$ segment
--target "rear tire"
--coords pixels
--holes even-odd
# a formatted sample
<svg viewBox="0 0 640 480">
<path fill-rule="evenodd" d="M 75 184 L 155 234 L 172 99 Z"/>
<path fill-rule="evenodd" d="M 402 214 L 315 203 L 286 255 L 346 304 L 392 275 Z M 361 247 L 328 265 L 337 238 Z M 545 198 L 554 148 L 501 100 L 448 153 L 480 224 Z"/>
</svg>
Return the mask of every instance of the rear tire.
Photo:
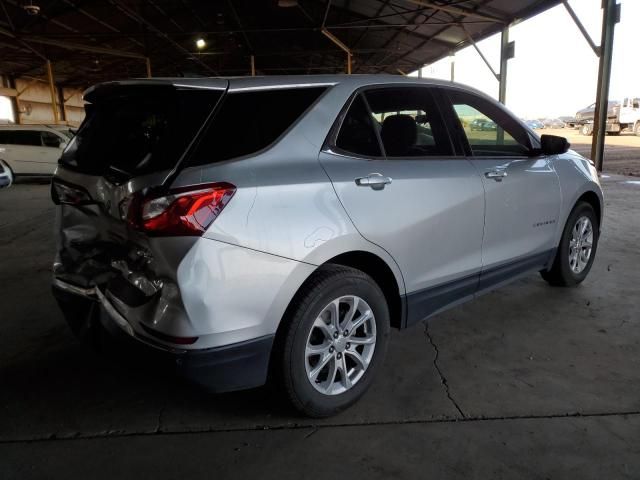
<svg viewBox="0 0 640 480">
<path fill-rule="evenodd" d="M 293 299 L 286 317 L 279 348 L 280 350 L 276 363 L 284 389 L 293 406 L 305 415 L 318 418 L 334 415 L 354 404 L 365 393 L 383 362 L 388 342 L 390 326 L 388 307 L 383 292 L 371 277 L 356 269 L 335 265 L 328 265 L 315 272 Z"/>
<path fill-rule="evenodd" d="M 550 269 L 541 271 L 541 276 L 550 284 L 554 286 L 574 286 L 582 282 L 588 274 L 594 261 L 597 248 L 599 233 L 599 220 L 592 206 L 586 202 L 578 202 L 572 211 L 564 228 L 554 261 Z"/>
<path fill-rule="evenodd" d="M 636 136 L 640 136 L 640 121 L 637 121 L 634 127 L 634 133 Z"/>
<path fill-rule="evenodd" d="M 584 124 L 580 129 L 581 134 L 585 136 L 589 136 L 592 135 L 593 131 L 593 124 Z"/>
</svg>

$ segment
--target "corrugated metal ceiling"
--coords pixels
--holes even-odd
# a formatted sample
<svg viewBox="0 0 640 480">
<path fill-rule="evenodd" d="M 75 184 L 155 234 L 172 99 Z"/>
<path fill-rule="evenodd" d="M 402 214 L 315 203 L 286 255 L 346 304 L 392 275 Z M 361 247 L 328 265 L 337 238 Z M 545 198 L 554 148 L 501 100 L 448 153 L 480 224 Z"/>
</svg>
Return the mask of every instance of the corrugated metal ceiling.
<svg viewBox="0 0 640 480">
<path fill-rule="evenodd" d="M 42 76 L 44 59 L 52 60 L 57 83 L 80 86 L 111 79 L 146 75 L 145 57 L 149 57 L 154 76 L 199 75 L 247 75 L 250 71 L 250 56 L 254 55 L 257 74 L 275 74 L 336 73 L 345 70 L 345 53 L 320 32 L 323 25 L 353 52 L 353 73 L 368 73 L 410 71 L 420 65 L 430 63 L 468 44 L 467 32 L 476 40 L 500 31 L 504 26 L 529 17 L 558 4 L 561 0 L 334 0 L 330 2 L 317 0 L 229 0 L 223 1 L 181 0 L 0 0 L 0 73 L 17 76 Z M 195 41 L 199 36 L 206 39 L 207 47 L 201 51 L 196 50 Z M 29 15 L 24 5 L 37 5 L 40 9 L 38 15 Z"/>
</svg>

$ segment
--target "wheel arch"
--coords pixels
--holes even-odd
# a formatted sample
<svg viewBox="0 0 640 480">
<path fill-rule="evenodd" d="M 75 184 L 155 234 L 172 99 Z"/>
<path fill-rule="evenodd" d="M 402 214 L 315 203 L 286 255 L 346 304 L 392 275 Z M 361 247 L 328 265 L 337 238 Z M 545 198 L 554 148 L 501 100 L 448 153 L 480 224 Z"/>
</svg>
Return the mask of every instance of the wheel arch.
<svg viewBox="0 0 640 480">
<path fill-rule="evenodd" d="M 580 202 L 585 202 L 591 205 L 594 209 L 596 213 L 600 227 L 602 224 L 602 207 L 600 199 L 598 195 L 594 191 L 590 190 L 580 195 L 574 204 L 573 208 Z"/>
<path fill-rule="evenodd" d="M 351 251 L 336 256 L 330 259 L 318 268 L 331 264 L 340 265 L 357 269 L 369 275 L 379 286 L 385 296 L 389 310 L 392 327 L 401 328 L 404 324 L 405 309 L 403 303 L 403 298 L 396 278 L 390 266 L 380 257 L 371 252 L 363 251 Z"/>
<path fill-rule="evenodd" d="M 300 285 L 291 299 L 278 326 L 276 333 L 276 339 L 281 336 L 280 333 L 284 328 L 301 291 L 312 278 L 317 271 L 331 265 L 337 265 L 354 268 L 364 272 L 374 280 L 383 292 L 388 305 L 392 327 L 401 328 L 404 324 L 405 312 L 404 299 L 400 285 L 393 270 L 384 259 L 372 252 L 361 250 L 355 250 L 338 254 L 321 263 Z"/>
<path fill-rule="evenodd" d="M 384 259 L 372 252 L 361 250 L 355 250 L 338 254 L 322 263 L 302 282 L 289 302 L 277 327 L 270 360 L 270 376 L 278 378 L 280 374 L 274 368 L 281 360 L 282 349 L 286 330 L 292 317 L 296 303 L 299 299 L 300 293 L 318 270 L 333 265 L 337 265 L 354 268 L 362 271 L 371 277 L 382 290 L 389 307 L 390 319 L 390 326 L 396 328 L 403 328 L 406 324 L 406 308 L 404 296 L 401 292 L 401 286 L 393 270 Z"/>
</svg>

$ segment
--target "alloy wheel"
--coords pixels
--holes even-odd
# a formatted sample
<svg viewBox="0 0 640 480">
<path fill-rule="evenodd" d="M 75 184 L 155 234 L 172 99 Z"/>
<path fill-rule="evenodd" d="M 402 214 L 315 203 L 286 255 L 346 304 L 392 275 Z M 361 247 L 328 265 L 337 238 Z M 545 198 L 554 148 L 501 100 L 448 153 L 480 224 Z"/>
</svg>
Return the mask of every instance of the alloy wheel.
<svg viewBox="0 0 640 480">
<path fill-rule="evenodd" d="M 367 302 L 354 294 L 337 298 L 324 307 L 314 322 L 308 336 L 305 351 L 305 366 L 308 380 L 317 391 L 326 395 L 338 395 L 350 389 L 360 381 L 372 360 L 376 344 L 376 326 L 374 314 Z"/>
<path fill-rule="evenodd" d="M 579 274 L 584 270 L 588 263 L 591 256 L 593 243 L 593 226 L 591 220 L 586 216 L 581 216 L 576 222 L 572 230 L 569 246 L 569 265 L 573 273 Z"/>
</svg>

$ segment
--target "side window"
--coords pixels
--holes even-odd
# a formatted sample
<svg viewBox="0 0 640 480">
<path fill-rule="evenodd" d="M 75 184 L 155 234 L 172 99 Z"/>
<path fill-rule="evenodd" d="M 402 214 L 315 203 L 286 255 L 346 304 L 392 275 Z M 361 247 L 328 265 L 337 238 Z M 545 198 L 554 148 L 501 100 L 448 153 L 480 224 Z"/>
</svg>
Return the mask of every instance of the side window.
<svg viewBox="0 0 640 480">
<path fill-rule="evenodd" d="M 360 93 L 352 103 L 341 125 L 336 141 L 336 146 L 342 150 L 358 155 L 378 157 L 382 155 L 379 143 L 374 128 L 374 122 L 364 101 Z"/>
<path fill-rule="evenodd" d="M 42 145 L 49 147 L 59 148 L 61 143 L 61 138 L 57 135 L 51 132 L 45 131 L 41 132 L 42 141 Z"/>
<path fill-rule="evenodd" d="M 13 141 L 12 143 L 16 145 L 33 146 L 42 146 L 42 140 L 41 142 L 40 132 L 36 130 L 14 130 L 12 137 Z"/>
<path fill-rule="evenodd" d="M 530 138 L 527 132 L 516 120 L 503 110 L 482 98 L 465 92 L 455 91 L 449 91 L 448 94 L 455 113 L 463 129 L 470 147 L 474 156 L 527 156 L 532 148 Z"/>
<path fill-rule="evenodd" d="M 452 149 L 448 134 L 441 118 L 440 113 L 428 89 L 424 87 L 388 87 L 367 91 L 365 95 L 374 119 L 374 123 L 379 130 L 385 153 L 387 157 L 419 157 L 451 155 Z"/>
<path fill-rule="evenodd" d="M 311 87 L 307 88 L 292 88 L 228 93 L 223 99 L 219 110 L 208 127 L 189 162 L 190 165 L 202 165 L 253 154 L 271 145 L 311 107 L 326 89 L 326 87 Z"/>
</svg>

